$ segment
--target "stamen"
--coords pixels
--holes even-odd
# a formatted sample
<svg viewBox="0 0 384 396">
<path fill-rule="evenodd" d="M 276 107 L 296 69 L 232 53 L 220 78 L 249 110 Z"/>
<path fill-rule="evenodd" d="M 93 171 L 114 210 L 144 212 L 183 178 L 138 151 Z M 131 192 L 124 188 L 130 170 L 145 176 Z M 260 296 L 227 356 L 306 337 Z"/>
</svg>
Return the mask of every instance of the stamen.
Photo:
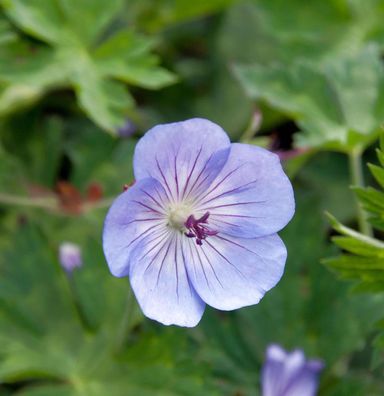
<svg viewBox="0 0 384 396">
<path fill-rule="evenodd" d="M 205 224 L 207 224 L 210 213 L 206 212 L 203 216 L 196 220 L 192 214 L 188 217 L 184 224 L 188 231 L 189 232 L 185 232 L 185 235 L 190 238 L 196 238 L 196 243 L 201 246 L 203 242 L 203 240 L 207 238 L 207 236 L 213 236 L 219 233 L 218 231 L 212 230 L 208 228 Z"/>
</svg>

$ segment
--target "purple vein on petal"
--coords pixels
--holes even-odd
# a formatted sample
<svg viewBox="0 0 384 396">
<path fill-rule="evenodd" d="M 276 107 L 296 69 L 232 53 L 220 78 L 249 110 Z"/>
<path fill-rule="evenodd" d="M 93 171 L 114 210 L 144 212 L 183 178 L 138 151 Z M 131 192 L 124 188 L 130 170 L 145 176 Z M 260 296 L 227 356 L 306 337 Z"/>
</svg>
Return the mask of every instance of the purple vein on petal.
<svg viewBox="0 0 384 396">
<path fill-rule="evenodd" d="M 157 217 L 155 218 L 150 218 L 138 219 L 134 219 L 130 221 L 127 223 L 121 223 L 122 226 L 128 226 L 128 225 L 133 223 L 138 222 L 153 221 L 162 220 L 162 217 Z"/>
<path fill-rule="evenodd" d="M 162 214 L 165 214 L 163 205 L 150 194 L 146 191 L 141 189 L 139 190 L 141 191 L 146 195 L 157 205 L 163 210 Z"/>
<path fill-rule="evenodd" d="M 155 229 L 158 228 L 156 227 L 163 226 L 163 224 L 156 224 L 148 228 L 131 241 L 128 245 L 123 248 L 126 249 L 130 247 L 134 242 L 143 237 L 146 236 L 147 233 L 150 232 L 147 236 L 151 235 L 157 231 L 160 231 Z"/>
<path fill-rule="evenodd" d="M 207 207 L 203 208 L 199 208 L 201 211 L 208 210 L 225 207 L 237 206 L 241 205 L 258 204 L 262 204 L 268 202 L 264 200 L 265 201 L 257 201 L 241 202 L 237 203 L 227 204 L 220 205 Z"/>
<path fill-rule="evenodd" d="M 188 198 L 189 196 L 192 192 L 195 187 L 196 184 L 199 180 L 201 176 L 204 172 L 207 166 L 213 155 L 212 153 L 206 161 L 203 167 L 199 173 L 196 177 L 193 183 L 188 192 L 188 194 L 186 194 L 185 198 Z M 202 182 L 200 181 L 199 185 L 195 188 L 198 188 L 201 184 Z M 206 175 L 206 177 L 205 180 L 207 177 Z"/>
<path fill-rule="evenodd" d="M 179 277 L 178 258 L 178 234 L 175 234 L 175 245 L 174 254 L 175 266 L 176 284 L 176 292 L 178 303 L 179 301 Z"/>
<path fill-rule="evenodd" d="M 211 220 L 214 217 L 229 217 L 244 218 L 261 219 L 265 219 L 265 217 L 263 216 L 250 216 L 246 215 L 230 214 L 219 214 L 211 213 L 210 216 Z M 215 220 L 217 220 L 216 218 Z"/>
<path fill-rule="evenodd" d="M 244 246 L 229 239 L 225 238 L 221 236 L 217 236 L 217 238 L 218 238 L 232 244 L 241 248 L 260 257 L 257 253 L 251 250 Z"/>
<path fill-rule="evenodd" d="M 216 248 L 207 240 L 205 242 L 218 254 L 229 264 L 245 279 L 247 279 L 243 273 L 226 257 Z"/>
<path fill-rule="evenodd" d="M 158 285 L 160 277 L 164 264 L 165 260 L 168 255 L 170 249 L 175 237 L 175 234 L 173 234 L 168 240 L 169 242 L 165 253 L 160 265 L 159 271 L 158 272 L 156 285 Z"/>
<path fill-rule="evenodd" d="M 174 201 L 174 198 L 172 192 L 168 183 L 166 179 L 162 169 L 161 168 L 158 160 L 156 156 L 156 161 L 157 167 L 161 175 L 167 189 L 169 193 L 169 196 L 166 190 L 165 191 L 168 198 L 170 200 Z"/>
<path fill-rule="evenodd" d="M 178 150 L 174 157 L 174 176 L 176 188 L 177 199 L 179 199 L 180 196 L 179 189 L 178 175 L 177 170 L 177 159 L 179 152 L 179 150 Z"/>
<path fill-rule="evenodd" d="M 157 213 L 161 215 L 163 215 L 165 214 L 141 202 L 134 200 L 131 201 L 134 202 L 141 206 L 145 207 L 146 208 L 151 212 Z"/>
<path fill-rule="evenodd" d="M 198 250 L 196 249 L 195 249 L 199 263 L 204 275 L 205 280 L 209 289 L 211 290 L 210 284 L 209 283 L 208 278 L 206 274 L 205 269 L 203 264 Z M 192 246 L 195 247 L 195 245 L 191 242 L 190 241 L 189 245 L 191 253 L 191 256 L 194 257 L 192 250 Z M 197 277 L 197 273 L 195 267 L 195 261 L 193 258 L 195 272 L 195 276 Z"/>
<path fill-rule="evenodd" d="M 184 252 L 184 248 L 185 244 L 184 245 L 183 240 L 182 238 L 180 242 L 181 246 L 181 250 L 183 262 L 184 268 L 184 270 L 189 287 L 191 297 L 193 297 L 192 288 L 191 282 L 188 274 L 186 260 Z M 195 273 L 196 275 L 196 270 Z M 193 258 L 192 259 L 193 261 Z"/>
<path fill-rule="evenodd" d="M 160 239 L 159 242 L 158 242 L 147 251 L 140 259 L 141 260 L 143 259 L 151 252 L 163 242 L 168 236 L 169 232 L 168 230 L 164 230 L 164 231 L 162 234 L 158 235 L 154 238 L 151 240 L 146 242 L 148 245 L 153 242 L 159 239 Z"/>
<path fill-rule="evenodd" d="M 153 256 L 151 260 L 148 264 L 144 271 L 145 274 L 149 269 L 160 254 L 169 241 L 170 239 L 169 235 L 168 238 L 166 237 L 161 241 L 165 241 L 164 242 L 160 248 L 158 249 L 157 253 Z"/>
<path fill-rule="evenodd" d="M 195 275 L 195 277 L 197 277 L 196 266 L 195 260 L 192 250 L 192 246 L 190 242 L 188 241 L 186 242 L 189 248 L 190 254 L 191 259 L 193 263 L 193 267 Z"/>
<path fill-rule="evenodd" d="M 198 159 L 199 158 L 202 151 L 202 146 L 201 146 L 194 161 L 193 165 L 190 171 L 186 180 L 186 182 L 184 186 L 182 194 L 182 198 L 186 197 L 185 196 L 186 190 L 187 188 L 193 173 L 197 163 Z"/>
<path fill-rule="evenodd" d="M 244 188 L 252 184 L 257 182 L 258 178 L 254 180 L 249 182 L 245 184 L 226 191 L 207 200 L 200 203 L 202 205 L 203 205 L 219 198 L 225 195 L 240 192 L 242 192 Z"/>
<path fill-rule="evenodd" d="M 229 239 L 227 239 L 221 236 L 216 236 L 220 239 L 232 244 L 241 248 L 249 252 L 255 254 L 265 265 L 265 261 L 264 258 L 257 253 L 249 249 L 244 246 Z"/>
<path fill-rule="evenodd" d="M 211 188 L 208 192 L 201 197 L 199 201 L 200 201 L 206 197 L 212 192 L 216 189 L 230 176 L 235 172 L 241 168 L 244 164 L 242 164 L 238 166 L 238 167 L 231 171 L 227 173 L 227 175 L 223 177 L 220 181 L 216 183 L 216 185 Z"/>
<path fill-rule="evenodd" d="M 158 197 L 158 198 L 161 202 L 162 203 L 162 207 L 165 208 L 166 206 L 165 202 L 164 202 L 163 198 L 157 188 L 158 187 L 155 187 L 155 191 Z M 166 194 L 166 191 L 165 192 Z M 167 197 L 168 199 L 168 196 Z"/>
<path fill-rule="evenodd" d="M 218 219 L 212 219 L 212 215 L 211 217 L 211 219 L 210 223 L 213 224 L 218 222 L 221 223 L 235 227 L 240 228 L 242 227 L 238 224 L 233 223 Z M 222 215 L 217 215 L 218 217 Z"/>
<path fill-rule="evenodd" d="M 213 265 L 212 264 L 208 257 L 208 256 L 205 251 L 203 246 L 201 246 L 201 249 L 207 261 L 211 268 L 212 272 L 213 272 L 216 279 L 222 288 L 224 289 L 224 287 L 221 282 L 217 275 Z M 196 245 L 195 244 L 195 248 L 198 249 L 198 246 Z"/>
</svg>

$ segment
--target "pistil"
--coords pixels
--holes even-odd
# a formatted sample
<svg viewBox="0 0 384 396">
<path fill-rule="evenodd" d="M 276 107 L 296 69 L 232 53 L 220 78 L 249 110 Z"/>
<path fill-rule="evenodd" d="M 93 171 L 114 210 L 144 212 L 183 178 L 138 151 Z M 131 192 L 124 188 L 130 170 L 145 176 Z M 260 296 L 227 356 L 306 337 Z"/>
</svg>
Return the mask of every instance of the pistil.
<svg viewBox="0 0 384 396">
<path fill-rule="evenodd" d="M 213 236 L 219 233 L 218 232 L 207 227 L 209 215 L 211 214 L 207 211 L 203 216 L 198 219 L 196 219 L 193 214 L 189 216 L 184 224 L 188 231 L 184 234 L 190 238 L 196 238 L 196 243 L 201 246 L 204 240 L 209 236 Z"/>
</svg>

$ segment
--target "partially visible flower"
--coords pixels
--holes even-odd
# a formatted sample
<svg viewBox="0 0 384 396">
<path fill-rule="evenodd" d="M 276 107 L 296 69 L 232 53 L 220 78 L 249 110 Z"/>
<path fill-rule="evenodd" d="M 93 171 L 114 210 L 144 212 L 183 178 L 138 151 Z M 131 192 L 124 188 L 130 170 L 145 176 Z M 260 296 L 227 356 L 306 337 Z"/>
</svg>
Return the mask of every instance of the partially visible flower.
<svg viewBox="0 0 384 396">
<path fill-rule="evenodd" d="M 266 354 L 266 360 L 262 372 L 262 396 L 312 396 L 316 395 L 318 384 L 318 377 L 324 365 L 320 360 L 306 360 L 303 351 L 298 350 L 288 353 L 278 345 L 271 344 L 268 348 Z"/>
<path fill-rule="evenodd" d="M 117 133 L 119 137 L 123 138 L 127 138 L 133 135 L 136 131 L 136 125 L 129 119 L 127 119 L 123 126 L 117 129 Z"/>
<path fill-rule="evenodd" d="M 156 126 L 146 133 L 136 146 L 134 157 L 134 171 L 136 182 L 115 200 L 106 217 L 103 235 L 103 248 L 111 273 L 118 277 L 129 276 L 133 290 L 145 315 L 162 323 L 192 327 L 201 319 L 206 303 L 220 310 L 231 310 L 258 303 L 267 291 L 276 285 L 283 273 L 286 256 L 285 246 L 277 234 L 290 220 L 294 212 L 294 200 L 292 186 L 281 166 L 278 156 L 262 148 L 245 144 L 231 144 L 227 135 L 219 126 L 207 120 L 197 118 L 181 122 Z"/>
<path fill-rule="evenodd" d="M 74 269 L 82 266 L 82 259 L 81 250 L 79 246 L 73 243 L 67 242 L 62 242 L 59 248 L 59 259 L 60 263 L 64 270 L 68 273 L 72 273 Z"/>
</svg>

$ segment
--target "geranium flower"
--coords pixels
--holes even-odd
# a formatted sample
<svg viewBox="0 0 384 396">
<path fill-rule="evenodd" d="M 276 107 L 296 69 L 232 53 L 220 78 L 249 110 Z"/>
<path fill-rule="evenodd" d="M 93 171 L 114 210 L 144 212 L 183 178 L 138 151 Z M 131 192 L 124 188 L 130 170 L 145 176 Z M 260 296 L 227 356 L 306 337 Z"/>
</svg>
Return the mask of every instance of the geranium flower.
<svg viewBox="0 0 384 396">
<path fill-rule="evenodd" d="M 81 250 L 79 246 L 73 243 L 69 242 L 62 242 L 59 247 L 59 258 L 60 264 L 65 271 L 70 274 L 77 268 L 82 266 L 82 259 Z"/>
<path fill-rule="evenodd" d="M 218 125 L 203 119 L 192 119 L 187 121 L 156 126 L 146 133 L 137 144 L 134 155 L 134 171 L 136 182 L 115 200 L 106 217 L 103 236 L 104 251 L 111 273 L 118 277 L 129 276 L 133 290 L 145 315 L 162 323 L 191 327 L 196 325 L 201 318 L 206 304 L 221 310 L 230 310 L 258 303 L 266 292 L 276 285 L 282 275 L 286 258 L 286 248 L 276 233 L 288 223 L 294 212 L 294 200 L 291 184 L 281 167 L 278 157 L 264 149 L 247 144 L 231 144 L 227 135 Z"/>
<path fill-rule="evenodd" d="M 270 345 L 267 350 L 266 357 L 266 362 L 262 371 L 262 396 L 315 396 L 318 385 L 318 377 L 324 366 L 320 360 L 310 360 L 306 361 L 304 354 L 301 350 L 296 350 L 290 353 L 285 352 L 279 345 Z"/>
</svg>

